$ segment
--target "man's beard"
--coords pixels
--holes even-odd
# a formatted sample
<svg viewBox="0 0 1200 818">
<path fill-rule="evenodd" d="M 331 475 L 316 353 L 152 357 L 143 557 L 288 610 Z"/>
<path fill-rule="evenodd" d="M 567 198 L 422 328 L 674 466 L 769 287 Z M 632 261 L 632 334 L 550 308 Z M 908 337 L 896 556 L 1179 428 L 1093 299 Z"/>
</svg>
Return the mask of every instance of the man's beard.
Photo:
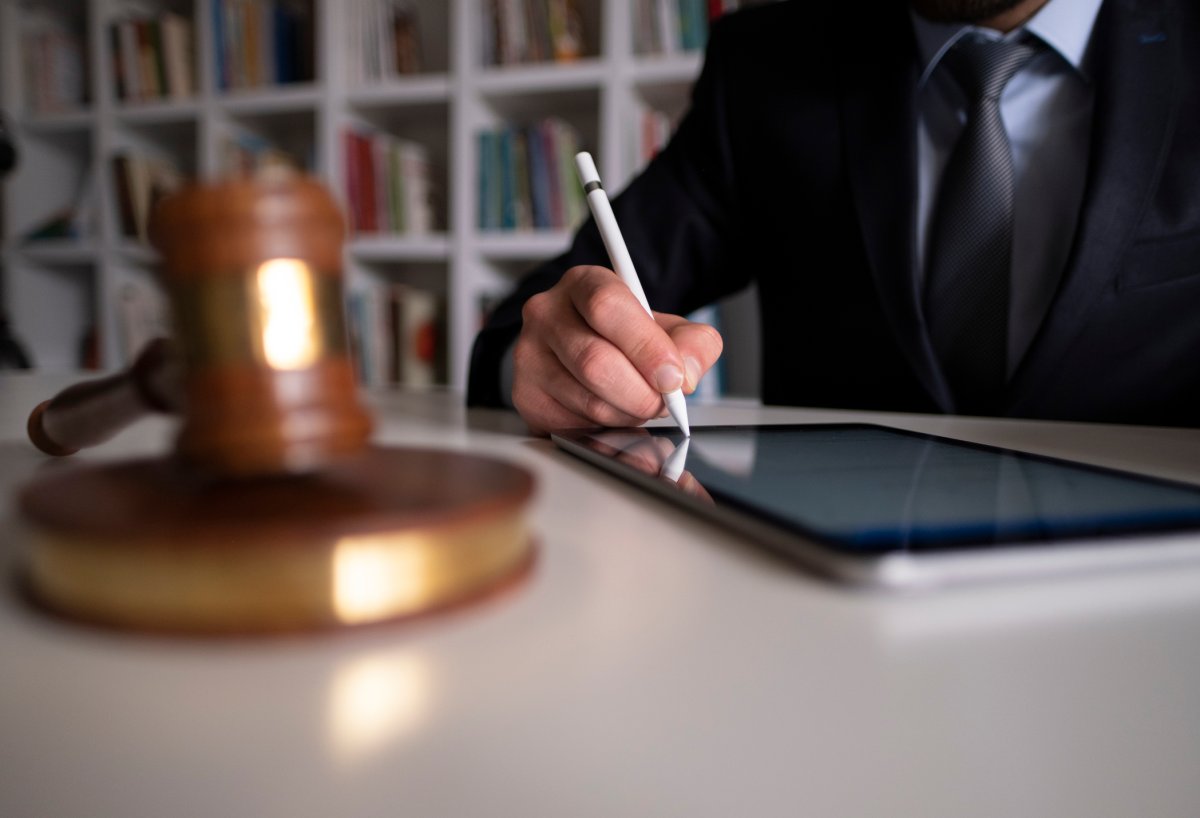
<svg viewBox="0 0 1200 818">
<path fill-rule="evenodd" d="M 918 14 L 929 20 L 939 22 L 952 22 L 975 23 L 992 18 L 1020 4 L 1024 0 L 911 0 L 911 5 Z"/>
</svg>

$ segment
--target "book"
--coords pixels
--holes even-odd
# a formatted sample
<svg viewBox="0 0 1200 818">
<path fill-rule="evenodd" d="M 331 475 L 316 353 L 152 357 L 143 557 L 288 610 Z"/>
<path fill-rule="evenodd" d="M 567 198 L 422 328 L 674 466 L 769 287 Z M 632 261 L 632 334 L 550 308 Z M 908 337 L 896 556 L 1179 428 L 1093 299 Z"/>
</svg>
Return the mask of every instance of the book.
<svg viewBox="0 0 1200 818">
<path fill-rule="evenodd" d="M 142 99 L 148 100 L 162 97 L 163 93 L 159 83 L 158 67 L 153 33 L 154 27 L 150 20 L 140 19 L 133 22 L 137 46 L 137 68 L 141 85 Z"/>
<path fill-rule="evenodd" d="M 64 24 L 27 32 L 21 39 L 21 65 L 24 79 L 25 101 L 28 109 L 36 113 L 51 113 L 77 109 L 86 104 L 88 98 L 85 49 L 83 33 Z"/>
<path fill-rule="evenodd" d="M 500 32 L 501 54 L 502 63 L 508 65 L 529 61 L 526 22 L 523 0 L 500 0 L 499 7 L 501 18 Z"/>
<path fill-rule="evenodd" d="M 240 29 L 243 33 L 241 58 L 243 62 L 242 70 L 244 71 L 246 87 L 255 87 L 268 84 L 269 80 L 262 70 L 261 52 L 263 48 L 264 32 L 261 25 L 261 15 L 264 5 L 242 2 L 239 8 L 240 16 Z"/>
<path fill-rule="evenodd" d="M 547 126 L 551 131 L 554 149 L 557 154 L 557 178 L 563 202 L 563 220 L 554 226 L 573 229 L 581 225 L 587 215 L 587 206 L 582 187 L 578 181 L 574 163 L 574 158 L 581 148 L 576 131 L 565 122 L 556 118 L 552 118 L 547 121 Z"/>
<path fill-rule="evenodd" d="M 577 0 L 488 0 L 485 7 L 486 18 L 481 26 L 480 57 L 482 65 L 511 65 L 549 61 L 569 61 L 579 58 L 586 50 L 584 26 Z"/>
<path fill-rule="evenodd" d="M 564 188 L 570 186 L 572 180 L 560 178 L 552 123 L 543 120 L 536 128 L 540 145 L 540 159 L 544 176 L 544 184 L 549 200 L 549 226 L 561 225 L 566 226 L 570 224 L 566 214 L 564 195 Z"/>
<path fill-rule="evenodd" d="M 162 197 L 182 187 L 184 180 L 183 174 L 172 163 L 160 158 L 126 152 L 114 154 L 111 160 L 121 233 L 126 237 L 148 244 L 148 228 L 152 209 Z"/>
<path fill-rule="evenodd" d="M 429 388 L 440 381 L 440 360 L 444 350 L 443 332 L 439 299 L 435 293 L 409 285 L 397 284 L 390 289 L 390 303 L 395 315 L 395 328 L 393 342 L 395 383 L 412 388 Z"/>
<path fill-rule="evenodd" d="M 300 81 L 300 72 L 297 60 L 297 53 L 300 48 L 295 42 L 299 34 L 297 19 L 287 14 L 281 5 L 276 4 L 271 7 L 272 20 L 270 26 L 273 33 L 269 47 L 271 70 L 279 83 L 284 84 Z"/>
<path fill-rule="evenodd" d="M 513 226 L 520 230 L 527 230 L 534 227 L 533 216 L 533 195 L 530 172 L 527 133 L 525 129 L 510 129 L 511 139 L 510 143 L 512 168 L 511 177 L 514 188 L 512 192 Z"/>
<path fill-rule="evenodd" d="M 195 94 L 194 54 L 192 24 L 185 16 L 168 11 L 156 17 L 130 17 L 115 21 L 109 27 L 109 46 L 112 51 L 114 93 L 119 101 L 142 102 L 166 98 L 185 99 Z"/>
<path fill-rule="evenodd" d="M 361 200 L 358 210 L 361 216 L 359 230 L 363 232 L 374 232 L 378 230 L 378 222 L 376 210 L 376 174 L 373 159 L 371 139 L 363 135 L 358 135 L 354 142 L 355 152 L 354 160 L 359 167 L 359 193 Z"/>
<path fill-rule="evenodd" d="M 428 151 L 423 144 L 385 133 L 347 128 L 342 137 L 345 166 L 347 209 L 350 215 L 351 229 L 357 233 L 377 232 L 394 233 L 428 233 L 435 229 L 433 170 Z"/>
<path fill-rule="evenodd" d="M 393 232 L 399 232 L 410 218 L 409 207 L 406 207 L 406 192 L 404 181 L 404 171 L 400 148 L 395 145 L 389 145 L 386 152 L 387 168 L 385 176 L 387 183 L 390 208 L 388 227 Z"/>
<path fill-rule="evenodd" d="M 396 74 L 402 75 L 419 73 L 422 69 L 423 59 L 417 17 L 415 12 L 409 4 L 393 5 L 392 28 L 392 35 L 394 54 L 394 69 Z"/>
<path fill-rule="evenodd" d="M 477 220 L 480 230 L 569 229 L 583 221 L 586 208 L 582 190 L 575 176 L 573 157 L 579 149 L 579 140 L 573 128 L 563 120 L 551 117 L 525 126 L 511 126 L 494 130 L 483 130 L 477 135 L 478 185 Z"/>
<path fill-rule="evenodd" d="M 390 175 L 390 166 L 394 164 L 394 152 L 388 140 L 377 138 L 367 140 L 374 186 L 374 199 L 367 203 L 374 213 L 375 230 L 379 232 L 394 232 L 395 217 L 397 216 Z"/>
<path fill-rule="evenodd" d="M 547 8 L 551 51 L 554 59 L 561 62 L 578 59 L 583 54 L 584 44 L 582 17 L 577 4 L 574 0 L 548 0 Z"/>
<path fill-rule="evenodd" d="M 517 225 L 518 195 L 516 183 L 516 169 L 513 148 L 514 134 L 512 129 L 507 128 L 500 131 L 498 138 L 499 142 L 499 159 L 500 193 L 501 210 L 500 215 L 500 228 L 506 230 L 516 229 Z"/>
<path fill-rule="evenodd" d="M 432 169 L 428 153 L 424 146 L 413 141 L 401 140 L 393 144 L 399 160 L 399 174 L 401 182 L 401 208 L 402 216 L 395 230 L 415 234 L 425 234 L 435 230 L 433 201 Z"/>
<path fill-rule="evenodd" d="M 195 86 L 193 70 L 194 58 L 192 39 L 192 30 L 190 22 L 178 14 L 167 12 L 159 20 L 160 35 L 162 46 L 165 71 L 165 85 L 168 96 L 177 99 L 183 99 L 191 96 L 194 92 Z"/>
<path fill-rule="evenodd" d="M 477 135 L 477 188 L 478 192 L 477 225 L 479 229 L 484 231 L 498 229 L 500 225 L 500 198 L 498 174 L 499 170 L 498 149 L 498 134 L 490 130 L 482 130 Z"/>
<path fill-rule="evenodd" d="M 540 62 L 550 59 L 552 48 L 550 40 L 547 8 L 545 2 L 532 2 L 528 0 L 523 3 L 525 15 L 525 27 L 528 39 L 528 51 L 526 60 L 530 62 Z"/>
<path fill-rule="evenodd" d="M 231 78 L 229 74 L 228 45 L 223 4 L 222 0 L 210 0 L 212 19 L 213 49 L 217 89 L 225 89 L 231 86 Z"/>
<path fill-rule="evenodd" d="M 707 37 L 707 27 L 706 0 L 679 0 L 679 43 L 682 51 L 695 51 L 703 48 Z"/>
<path fill-rule="evenodd" d="M 347 329 L 351 355 L 360 384 L 370 387 L 398 386 L 421 389 L 444 383 L 446 376 L 445 309 L 441 294 L 407 283 L 367 282 L 349 293 L 346 302 Z"/>
<path fill-rule="evenodd" d="M 315 31 L 313 0 L 213 0 L 213 45 L 217 87 L 222 91 L 312 81 L 315 76 Z"/>
</svg>

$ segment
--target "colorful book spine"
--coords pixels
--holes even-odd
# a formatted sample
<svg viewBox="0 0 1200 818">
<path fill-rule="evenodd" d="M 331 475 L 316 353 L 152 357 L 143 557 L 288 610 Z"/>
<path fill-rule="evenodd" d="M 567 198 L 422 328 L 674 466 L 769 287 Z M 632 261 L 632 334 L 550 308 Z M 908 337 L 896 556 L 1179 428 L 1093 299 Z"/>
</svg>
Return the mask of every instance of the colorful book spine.
<svg viewBox="0 0 1200 818">
<path fill-rule="evenodd" d="M 420 143 L 383 133 L 347 129 L 342 134 L 347 204 L 352 230 L 357 233 L 387 233 L 420 234 L 435 230 L 433 172 L 427 149 Z"/>
<path fill-rule="evenodd" d="M 494 204 L 498 203 L 500 197 L 493 191 L 497 184 L 498 163 L 493 158 L 494 144 L 497 138 L 496 132 L 485 130 L 476 134 L 477 156 L 477 188 L 478 192 L 477 211 L 477 226 L 480 230 L 485 231 L 497 229 L 499 225 L 498 211 L 494 211 Z"/>
<path fill-rule="evenodd" d="M 483 65 L 510 65 L 548 61 L 570 61 L 580 57 L 587 48 L 578 0 L 488 0 L 484 7 L 486 18 L 483 22 L 480 43 L 480 58 Z"/>
<path fill-rule="evenodd" d="M 440 294 L 411 284 L 384 282 L 368 282 L 347 295 L 346 313 L 351 354 L 360 383 L 373 388 L 396 386 L 417 389 L 426 389 L 446 381 L 447 361 L 444 300 Z"/>
<path fill-rule="evenodd" d="M 524 127 L 513 127 L 482 131 L 477 135 L 478 183 L 477 224 L 483 231 L 574 228 L 582 221 L 586 207 L 581 189 L 575 176 L 573 157 L 579 149 L 578 137 L 570 125 L 558 118 L 549 118 Z"/>
<path fill-rule="evenodd" d="M 195 94 L 193 34 L 191 21 L 173 12 L 167 12 L 155 18 L 145 17 L 121 19 L 109 26 L 109 44 L 112 54 L 114 90 L 117 100 L 129 102 L 144 102 L 168 98 L 185 99 Z"/>
<path fill-rule="evenodd" d="M 212 0 L 215 68 L 218 88 L 223 91 L 310 81 L 314 79 L 315 41 L 313 0 Z"/>
<path fill-rule="evenodd" d="M 516 180 L 516 166 L 513 151 L 514 134 L 513 129 L 506 129 L 500 132 L 499 139 L 501 205 L 502 203 L 500 227 L 505 230 L 511 230 L 517 228 L 518 194 Z"/>
</svg>

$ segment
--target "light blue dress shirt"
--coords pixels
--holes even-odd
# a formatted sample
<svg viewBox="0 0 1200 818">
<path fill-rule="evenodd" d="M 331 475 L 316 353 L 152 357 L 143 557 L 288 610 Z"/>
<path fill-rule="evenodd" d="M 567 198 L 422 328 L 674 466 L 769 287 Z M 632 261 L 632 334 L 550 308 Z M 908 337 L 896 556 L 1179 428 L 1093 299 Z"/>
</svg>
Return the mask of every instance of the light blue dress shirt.
<svg viewBox="0 0 1200 818">
<path fill-rule="evenodd" d="M 1068 259 L 1083 198 L 1094 98 L 1093 84 L 1084 69 L 1084 59 L 1102 0 L 1051 0 L 1024 26 L 1005 35 L 984 28 L 931 22 L 912 14 L 922 72 L 918 87 L 916 267 L 923 284 L 932 217 L 941 176 L 966 119 L 966 99 L 948 71 L 938 70 L 942 56 L 962 36 L 971 32 L 998 39 L 1039 39 L 1047 46 L 1009 81 L 1000 99 L 1000 110 L 1012 148 L 1015 189 L 1008 362 L 1010 376 L 1033 339 L 1047 311 Z"/>
</svg>

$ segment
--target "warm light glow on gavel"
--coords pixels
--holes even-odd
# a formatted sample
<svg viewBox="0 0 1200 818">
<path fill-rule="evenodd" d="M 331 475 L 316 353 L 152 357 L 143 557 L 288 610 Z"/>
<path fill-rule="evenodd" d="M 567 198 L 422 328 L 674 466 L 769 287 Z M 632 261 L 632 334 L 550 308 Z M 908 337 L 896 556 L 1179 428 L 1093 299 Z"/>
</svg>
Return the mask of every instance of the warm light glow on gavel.
<svg viewBox="0 0 1200 818">
<path fill-rule="evenodd" d="M 435 587 L 431 580 L 426 550 L 416 543 L 406 549 L 394 536 L 353 536 L 344 538 L 338 542 L 333 553 L 333 604 L 337 617 L 346 624 L 374 621 L 401 612 L 417 609 Z"/>
<path fill-rule="evenodd" d="M 261 342 L 264 357 L 268 365 L 277 370 L 293 370 L 312 366 L 319 354 L 317 319 L 312 275 L 307 265 L 299 259 L 281 258 L 270 260 L 259 265 L 255 275 L 260 309 Z"/>
</svg>

